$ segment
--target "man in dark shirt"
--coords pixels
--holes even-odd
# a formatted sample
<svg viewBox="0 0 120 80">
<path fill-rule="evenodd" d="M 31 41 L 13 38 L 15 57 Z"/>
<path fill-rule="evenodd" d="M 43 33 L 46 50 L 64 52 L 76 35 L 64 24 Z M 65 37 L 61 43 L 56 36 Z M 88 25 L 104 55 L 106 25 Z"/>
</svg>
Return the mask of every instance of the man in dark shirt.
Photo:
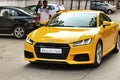
<svg viewBox="0 0 120 80">
<path fill-rule="evenodd" d="M 35 10 L 35 11 L 37 15 L 38 9 L 42 7 L 42 0 L 39 0 Z"/>
</svg>

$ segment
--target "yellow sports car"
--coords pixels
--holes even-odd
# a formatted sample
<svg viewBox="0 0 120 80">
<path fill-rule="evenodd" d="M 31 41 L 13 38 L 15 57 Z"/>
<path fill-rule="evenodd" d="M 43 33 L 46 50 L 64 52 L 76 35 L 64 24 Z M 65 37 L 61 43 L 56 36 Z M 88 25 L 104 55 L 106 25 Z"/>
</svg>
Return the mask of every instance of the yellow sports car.
<svg viewBox="0 0 120 80">
<path fill-rule="evenodd" d="M 77 64 L 92 64 L 97 67 L 98 66 L 101 64 L 102 58 L 103 57 L 111 51 L 114 51 L 114 53 L 118 53 L 118 52 L 120 48 L 120 30 L 118 24 L 114 22 L 104 13 L 99 11 L 83 10 L 79 10 L 75 11 L 63 11 L 58 13 L 52 17 L 48 23 L 44 26 L 40 27 L 40 28 L 35 30 L 28 35 L 26 39 L 24 52 L 25 60 L 27 60 L 31 62 L 31 63 L 40 62 L 49 62 L 47 63 L 53 62 L 58 63 Z"/>
</svg>

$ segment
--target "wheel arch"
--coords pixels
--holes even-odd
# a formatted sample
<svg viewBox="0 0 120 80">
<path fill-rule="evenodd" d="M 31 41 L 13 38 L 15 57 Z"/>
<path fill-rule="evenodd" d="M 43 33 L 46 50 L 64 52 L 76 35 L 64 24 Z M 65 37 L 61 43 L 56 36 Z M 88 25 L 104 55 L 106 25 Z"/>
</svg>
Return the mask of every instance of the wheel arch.
<svg viewBox="0 0 120 80">
<path fill-rule="evenodd" d="M 25 28 L 23 24 L 16 24 L 12 27 L 11 32 L 12 34 L 14 29 L 17 25 L 23 26 Z"/>
<path fill-rule="evenodd" d="M 120 29 L 118 33 L 120 36 Z"/>
<path fill-rule="evenodd" d="M 94 38 L 98 39 L 96 41 L 96 46 L 98 42 L 101 42 L 102 48 L 103 46 L 103 40 L 101 35 L 98 35 Z"/>
<path fill-rule="evenodd" d="M 101 38 L 99 38 L 96 43 L 95 56 L 94 54 L 95 58 L 94 56 L 94 62 L 93 66 L 96 67 L 97 67 L 101 64 L 102 60 L 102 58 L 100 63 L 97 62 L 97 55 L 96 57 L 97 53 L 96 55 L 97 46 L 100 42 L 102 49 L 101 57 L 104 57 L 102 56 L 103 54 L 103 42 Z"/>
<path fill-rule="evenodd" d="M 99 38 L 97 43 L 100 42 L 102 47 L 102 56 L 103 54 L 103 42 L 101 38 Z M 96 43 L 96 45 L 97 45 L 97 44 Z"/>
<path fill-rule="evenodd" d="M 26 37 L 26 30 L 24 26 L 25 25 L 19 24 L 18 24 L 14 25 L 14 26 L 11 31 L 12 31 L 13 36 L 18 39 L 21 39 Z M 18 33 L 21 35 L 19 36 L 18 34 L 17 36 L 15 32 L 14 34 L 14 31 L 17 27 L 21 27 L 22 28 L 24 32 L 20 33 L 22 32 Z"/>
<path fill-rule="evenodd" d="M 101 42 L 102 47 L 103 47 L 103 43 L 102 39 L 99 39 L 98 42 Z"/>
<path fill-rule="evenodd" d="M 104 45 L 103 47 L 103 42 L 102 38 L 99 37 L 97 41 L 95 46 L 97 46 L 98 42 L 100 42 L 102 46 L 102 54 L 103 56 L 103 51 Z M 95 50 L 96 50 L 96 49 L 95 48 Z"/>
<path fill-rule="evenodd" d="M 112 9 L 108 9 L 107 12 L 108 13 L 109 14 L 113 13 L 113 10 Z M 111 13 L 109 13 L 108 12 L 109 11 L 111 11 Z"/>
</svg>

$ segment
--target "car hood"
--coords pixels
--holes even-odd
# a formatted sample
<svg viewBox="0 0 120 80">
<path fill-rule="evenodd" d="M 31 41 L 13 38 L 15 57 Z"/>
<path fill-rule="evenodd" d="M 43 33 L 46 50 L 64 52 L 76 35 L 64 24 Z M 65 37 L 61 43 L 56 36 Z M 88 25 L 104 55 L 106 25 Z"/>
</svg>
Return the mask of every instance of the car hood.
<svg viewBox="0 0 120 80">
<path fill-rule="evenodd" d="M 68 28 L 63 27 L 65 28 L 61 27 L 63 28 L 59 27 L 42 27 L 38 29 L 29 34 L 28 37 L 32 39 L 33 41 L 38 42 L 53 43 L 70 43 L 78 41 L 84 39 L 92 38 L 93 37 L 98 33 L 99 29 L 100 28 L 70 28 L 66 27 Z"/>
</svg>

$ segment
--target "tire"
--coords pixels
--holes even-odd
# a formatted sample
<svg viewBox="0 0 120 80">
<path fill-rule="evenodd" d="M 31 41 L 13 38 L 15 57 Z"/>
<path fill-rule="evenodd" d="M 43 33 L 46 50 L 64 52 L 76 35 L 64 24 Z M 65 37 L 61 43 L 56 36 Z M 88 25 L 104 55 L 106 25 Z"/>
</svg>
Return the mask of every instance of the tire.
<svg viewBox="0 0 120 80">
<path fill-rule="evenodd" d="M 26 32 L 25 28 L 21 25 L 16 25 L 13 30 L 13 34 L 15 38 L 20 39 L 27 37 L 26 36 Z"/>
<path fill-rule="evenodd" d="M 118 34 L 117 38 L 116 45 L 112 52 L 117 53 L 119 52 L 120 48 L 120 34 Z"/>
<path fill-rule="evenodd" d="M 110 14 L 112 13 L 112 10 L 108 9 L 110 10 L 107 10 L 107 13 Z"/>
<path fill-rule="evenodd" d="M 95 58 L 94 67 L 97 67 L 101 64 L 102 60 L 102 49 L 103 51 L 102 43 L 99 41 L 96 46 L 95 54 Z"/>
</svg>

